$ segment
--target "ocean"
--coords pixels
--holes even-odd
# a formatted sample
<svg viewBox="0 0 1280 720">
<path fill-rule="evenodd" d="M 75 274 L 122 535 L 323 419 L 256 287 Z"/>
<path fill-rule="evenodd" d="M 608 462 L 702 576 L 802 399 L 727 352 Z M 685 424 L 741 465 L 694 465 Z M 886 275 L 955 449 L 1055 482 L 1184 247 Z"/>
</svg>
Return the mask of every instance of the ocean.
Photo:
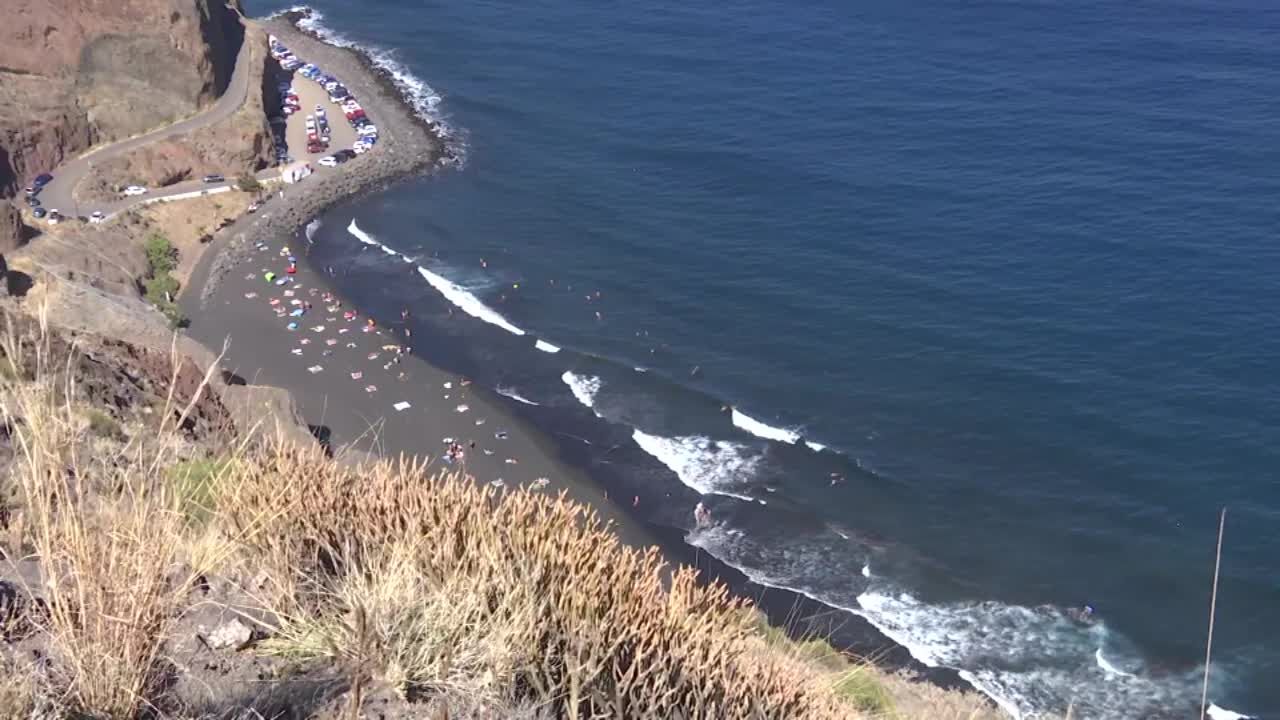
<svg viewBox="0 0 1280 720">
<path fill-rule="evenodd" d="M 377 315 L 412 309 L 416 352 L 513 398 L 513 407 L 558 440 L 561 454 L 652 521 L 687 530 L 686 540 L 766 586 L 787 588 L 866 620 L 925 664 L 952 668 L 1016 717 L 1073 710 L 1076 718 L 1187 718 L 1198 712 L 1219 509 L 1228 508 L 1209 699 L 1219 707 L 1264 717 L 1280 711 L 1280 397 L 1280 5 L 1246 0 L 1123 2 L 708 3 L 472 2 L 315 0 L 312 29 L 366 49 L 393 71 L 416 106 L 448 127 L 453 166 L 336 208 L 308 229 L 314 261 L 341 268 L 344 292 Z M 691 510 L 701 499 L 713 522 L 696 529 Z"/>
</svg>

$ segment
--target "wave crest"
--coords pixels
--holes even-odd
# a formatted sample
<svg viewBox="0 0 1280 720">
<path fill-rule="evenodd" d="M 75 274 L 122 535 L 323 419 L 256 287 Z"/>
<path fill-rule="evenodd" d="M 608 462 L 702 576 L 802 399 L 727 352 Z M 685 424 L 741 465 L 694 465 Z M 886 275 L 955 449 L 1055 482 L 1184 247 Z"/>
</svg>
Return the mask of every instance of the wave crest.
<svg viewBox="0 0 1280 720">
<path fill-rule="evenodd" d="M 792 430 L 774 427 L 753 418 L 733 407 L 732 412 L 732 421 L 735 426 L 755 436 L 766 439 L 793 444 L 799 441 L 800 435 Z"/>
</svg>

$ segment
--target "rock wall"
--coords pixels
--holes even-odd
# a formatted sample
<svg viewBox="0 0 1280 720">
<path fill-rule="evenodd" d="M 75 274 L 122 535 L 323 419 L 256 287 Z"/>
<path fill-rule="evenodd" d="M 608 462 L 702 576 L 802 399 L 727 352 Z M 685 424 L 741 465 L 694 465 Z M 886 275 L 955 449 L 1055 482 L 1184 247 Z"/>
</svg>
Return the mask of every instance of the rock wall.
<svg viewBox="0 0 1280 720">
<path fill-rule="evenodd" d="M 22 240 L 23 227 L 19 213 L 16 208 L 6 201 L 0 201 L 0 258 L 18 248 Z"/>
<path fill-rule="evenodd" d="M 0 26 L 0 170 L 0 195 L 11 195 L 33 176 L 99 142 L 130 136 L 192 114 L 218 97 L 229 81 L 243 34 L 235 13 L 220 0 L 40 0 L 36 2 L 6 1 Z"/>
</svg>

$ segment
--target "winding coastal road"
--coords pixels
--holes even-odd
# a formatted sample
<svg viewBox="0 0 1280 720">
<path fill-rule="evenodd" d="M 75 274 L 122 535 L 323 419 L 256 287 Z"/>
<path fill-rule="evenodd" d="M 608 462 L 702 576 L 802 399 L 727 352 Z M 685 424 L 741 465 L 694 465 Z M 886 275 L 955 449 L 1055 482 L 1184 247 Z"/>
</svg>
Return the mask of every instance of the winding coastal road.
<svg viewBox="0 0 1280 720">
<path fill-rule="evenodd" d="M 183 135 L 219 122 L 233 115 L 246 101 L 249 89 L 251 47 L 246 35 L 237 55 L 233 72 L 226 89 L 213 105 L 193 116 L 144 134 L 99 147 L 69 161 L 50 171 L 55 178 L 42 189 L 40 196 L 42 206 L 48 209 L 58 209 L 64 215 L 87 215 L 94 211 L 112 214 L 149 199 L 187 193 L 200 188 L 211 189 L 221 184 L 205 184 L 198 181 L 181 183 L 169 186 L 160 192 L 103 202 L 88 201 L 80 205 L 73 196 L 74 189 L 92 170 L 95 163 L 107 161 L 158 141 Z"/>
</svg>

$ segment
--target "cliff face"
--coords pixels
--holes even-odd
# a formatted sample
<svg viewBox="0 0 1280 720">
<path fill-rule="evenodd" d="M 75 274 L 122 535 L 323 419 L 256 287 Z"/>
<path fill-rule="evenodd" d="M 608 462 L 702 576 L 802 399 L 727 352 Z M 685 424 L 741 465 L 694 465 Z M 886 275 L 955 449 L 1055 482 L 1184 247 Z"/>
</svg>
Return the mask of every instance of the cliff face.
<svg viewBox="0 0 1280 720">
<path fill-rule="evenodd" d="M 274 160 L 274 147 L 265 107 L 265 97 L 276 92 L 273 82 L 269 84 L 265 71 L 268 49 L 266 31 L 252 22 L 245 29 L 243 41 L 248 47 L 247 68 L 249 90 L 244 103 L 235 114 L 195 133 L 153 143 L 97 166 L 93 175 L 80 186 L 80 198 L 101 199 L 116 197 L 120 188 L 133 184 L 157 187 L 213 173 L 231 177 L 267 168 Z"/>
<path fill-rule="evenodd" d="M 130 136 L 192 114 L 218 97 L 230 79 L 242 35 L 241 25 L 221 0 L 41 0 L 37 2 L 6 2 L 0 29 L 0 165 L 0 195 L 11 195 L 33 176 L 98 142 Z"/>
<path fill-rule="evenodd" d="M 16 208 L 6 201 L 0 200 L 0 267 L 3 267 L 3 254 L 14 250 L 19 246 L 22 235 L 22 225 L 20 216 Z M 3 277 L 0 273 L 0 285 L 3 285 Z M 1 295 L 4 289 L 0 288 Z"/>
</svg>

